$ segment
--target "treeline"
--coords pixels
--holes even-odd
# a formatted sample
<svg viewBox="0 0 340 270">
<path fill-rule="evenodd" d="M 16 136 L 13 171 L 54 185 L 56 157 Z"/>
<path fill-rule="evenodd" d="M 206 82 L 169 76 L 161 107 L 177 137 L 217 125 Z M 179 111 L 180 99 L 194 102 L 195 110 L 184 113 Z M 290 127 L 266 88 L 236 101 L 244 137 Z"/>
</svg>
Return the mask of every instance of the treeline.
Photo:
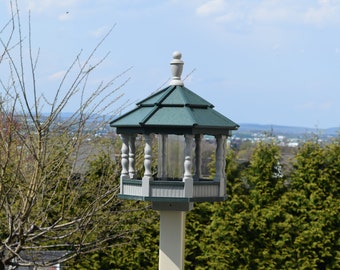
<svg viewBox="0 0 340 270">
<path fill-rule="evenodd" d="M 239 163 L 238 152 L 230 149 L 226 157 L 227 165 L 226 172 L 228 180 L 227 188 L 228 196 L 226 201 L 219 203 L 204 203 L 196 204 L 193 210 L 187 214 L 186 235 L 186 269 L 340 269 L 340 217 L 340 138 L 324 145 L 313 139 L 300 147 L 289 162 L 282 162 L 282 155 L 279 147 L 270 143 L 259 143 L 253 150 L 249 163 Z M 124 201 L 122 208 L 130 223 L 125 226 L 131 226 L 131 238 L 130 242 L 77 258 L 68 265 L 75 269 L 158 269 L 158 252 L 159 218 L 158 213 L 148 208 L 148 204 Z M 99 173 L 97 164 L 93 163 L 91 169 Z"/>
</svg>

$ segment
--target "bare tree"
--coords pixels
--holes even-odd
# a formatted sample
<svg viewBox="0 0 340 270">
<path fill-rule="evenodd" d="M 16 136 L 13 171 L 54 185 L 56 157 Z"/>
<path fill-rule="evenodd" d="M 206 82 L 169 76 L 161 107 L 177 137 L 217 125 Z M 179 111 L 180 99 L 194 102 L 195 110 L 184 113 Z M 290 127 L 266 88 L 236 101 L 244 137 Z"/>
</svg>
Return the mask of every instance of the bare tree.
<svg viewBox="0 0 340 270">
<path fill-rule="evenodd" d="M 127 70 L 105 83 L 101 83 L 87 95 L 89 77 L 105 59 L 107 55 L 98 61 L 94 61 L 96 52 L 107 36 L 103 38 L 88 56 L 83 57 L 82 51 L 77 55 L 55 90 L 53 98 L 49 100 L 39 88 L 36 77 L 39 51 L 34 55 L 29 18 L 27 38 L 23 33 L 17 1 L 11 1 L 11 18 L 0 30 L 0 40 L 2 47 L 0 51 L 0 68 L 5 71 L 0 78 L 1 87 L 0 114 L 0 269 L 13 268 L 20 266 L 47 266 L 66 261 L 80 254 L 91 252 L 104 246 L 123 242 L 127 238 L 128 233 L 120 216 L 116 196 L 118 187 L 113 176 L 99 181 L 94 184 L 75 176 L 79 170 L 79 159 L 86 160 L 92 150 L 83 151 L 85 145 L 89 148 L 88 139 L 91 135 L 88 128 L 94 117 L 108 111 L 120 96 L 119 91 L 129 78 L 125 79 Z M 60 115 L 73 98 L 79 99 L 79 105 L 71 116 L 63 119 Z M 59 250 L 53 258 L 42 260 L 36 260 L 26 254 L 36 254 L 48 250 Z"/>
</svg>

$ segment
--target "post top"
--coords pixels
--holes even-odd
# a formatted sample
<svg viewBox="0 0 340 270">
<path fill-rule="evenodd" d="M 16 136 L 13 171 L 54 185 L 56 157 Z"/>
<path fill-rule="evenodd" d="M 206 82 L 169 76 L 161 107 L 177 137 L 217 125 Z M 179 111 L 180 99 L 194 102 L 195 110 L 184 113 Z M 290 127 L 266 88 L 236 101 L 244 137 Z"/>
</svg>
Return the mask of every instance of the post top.
<svg viewBox="0 0 340 270">
<path fill-rule="evenodd" d="M 176 51 L 174 52 L 173 53 L 173 59 L 181 59 L 182 55 L 181 52 L 177 51 Z"/>
<path fill-rule="evenodd" d="M 173 59 L 170 63 L 171 67 L 172 75 L 173 76 L 171 82 L 170 80 L 170 85 L 176 85 L 183 86 L 184 84 L 182 80 L 181 81 L 181 76 L 183 68 L 184 63 L 181 59 L 182 55 L 181 52 L 177 51 L 176 50 L 173 54 Z"/>
</svg>

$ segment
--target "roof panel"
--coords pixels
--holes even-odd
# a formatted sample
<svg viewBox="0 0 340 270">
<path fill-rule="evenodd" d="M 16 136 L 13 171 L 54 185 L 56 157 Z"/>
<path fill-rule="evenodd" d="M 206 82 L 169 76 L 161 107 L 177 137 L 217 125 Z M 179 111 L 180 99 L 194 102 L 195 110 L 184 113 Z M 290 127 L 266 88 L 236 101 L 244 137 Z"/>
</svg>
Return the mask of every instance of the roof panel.
<svg viewBox="0 0 340 270">
<path fill-rule="evenodd" d="M 114 127 L 134 127 L 139 130 L 142 126 L 145 129 L 157 126 L 171 126 L 180 128 L 195 127 L 195 129 L 206 129 L 219 131 L 222 130 L 224 131 L 238 128 L 238 125 L 213 109 L 213 105 L 183 86 L 170 86 L 137 103 L 138 107 L 113 121 L 109 124 Z"/>
<path fill-rule="evenodd" d="M 147 125 L 159 125 L 180 126 L 192 126 L 196 124 L 189 110 L 185 107 L 162 107 L 157 110 L 157 112 L 144 124 Z"/>
<path fill-rule="evenodd" d="M 193 106 L 206 107 L 213 107 L 213 105 L 202 98 L 188 89 L 182 86 L 176 86 L 172 91 L 161 103 L 163 105 L 170 105 L 177 104 Z"/>
<path fill-rule="evenodd" d="M 238 125 L 226 117 L 214 110 L 210 108 L 204 110 L 202 109 L 191 109 L 194 116 L 198 124 L 198 126 L 207 127 L 227 127 L 234 128 L 238 127 Z"/>
<path fill-rule="evenodd" d="M 169 86 L 153 94 L 141 101 L 137 103 L 137 106 L 143 106 L 154 105 L 164 98 L 169 92 L 171 92 L 174 87 L 175 86 Z"/>
<path fill-rule="evenodd" d="M 110 125 L 115 127 L 122 126 L 139 126 L 139 124 L 143 118 L 144 119 L 153 109 L 153 107 L 139 107 L 129 112 L 114 120 L 110 123 Z"/>
</svg>

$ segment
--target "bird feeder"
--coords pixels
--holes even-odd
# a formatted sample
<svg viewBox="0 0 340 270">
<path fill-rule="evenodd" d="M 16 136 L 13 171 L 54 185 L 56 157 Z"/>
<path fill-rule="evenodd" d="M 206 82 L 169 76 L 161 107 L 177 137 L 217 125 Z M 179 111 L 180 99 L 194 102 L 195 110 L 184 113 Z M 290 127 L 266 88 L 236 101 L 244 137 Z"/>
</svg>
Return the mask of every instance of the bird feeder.
<svg viewBox="0 0 340 270">
<path fill-rule="evenodd" d="M 232 130 L 236 130 L 239 126 L 231 120 L 214 110 L 214 106 L 210 103 L 185 87 L 181 77 L 183 63 L 180 52 L 175 52 L 171 63 L 172 79 L 169 86 L 140 101 L 134 109 L 115 119 L 110 123 L 111 127 L 115 127 L 122 140 L 121 159 L 122 170 L 120 180 L 120 192 L 119 197 L 123 199 L 150 201 L 153 209 L 161 211 L 161 226 L 162 228 L 162 212 L 176 211 L 181 212 L 191 210 L 194 202 L 211 202 L 225 200 L 226 196 L 225 162 L 226 140 Z M 215 179 L 204 179 L 201 174 L 201 144 L 206 136 L 215 137 Z M 175 161 L 182 163 L 183 174 L 175 177 L 172 174 L 174 170 L 169 164 L 171 136 L 176 136 L 181 138 L 183 146 L 178 148 L 182 150 L 181 156 Z M 136 172 L 136 139 L 142 135 L 144 145 L 143 149 L 144 167 L 143 177 L 138 178 Z M 158 138 L 158 155 L 153 156 L 153 142 Z M 157 160 L 157 174 L 152 172 L 152 160 Z M 169 212 L 168 219 L 164 224 L 170 224 L 174 219 Z M 183 226 L 179 224 L 179 234 L 183 233 Z M 174 233 L 170 235 L 168 241 L 173 240 Z M 175 227 L 175 225 L 163 225 Z"/>
</svg>

